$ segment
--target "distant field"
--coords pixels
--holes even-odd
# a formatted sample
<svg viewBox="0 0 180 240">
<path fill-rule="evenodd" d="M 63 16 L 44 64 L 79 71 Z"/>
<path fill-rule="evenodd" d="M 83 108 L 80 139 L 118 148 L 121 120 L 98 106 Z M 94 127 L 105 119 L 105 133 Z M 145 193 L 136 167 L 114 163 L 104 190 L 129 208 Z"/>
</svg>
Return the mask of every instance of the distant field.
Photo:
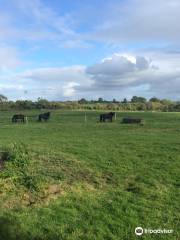
<svg viewBox="0 0 180 240">
<path fill-rule="evenodd" d="M 173 234 L 166 234 L 156 235 L 144 234 L 141 239 L 180 239 L 178 234 L 180 215 L 179 201 L 180 151 L 180 113 L 117 113 L 117 120 L 112 123 L 98 123 L 99 112 L 91 111 L 86 113 L 87 119 L 86 123 L 84 112 L 78 111 L 58 111 L 52 112 L 52 117 L 48 123 L 38 123 L 36 117 L 39 111 L 24 111 L 29 117 L 29 124 L 11 124 L 11 117 L 15 112 L 0 112 L 0 146 L 2 152 L 7 151 L 10 156 L 0 170 L 0 239 L 5 240 L 21 239 L 54 240 L 58 239 L 67 240 L 129 240 L 138 239 L 134 232 L 135 227 L 140 226 L 144 228 L 159 229 L 174 229 Z M 146 121 L 144 126 L 137 125 L 121 124 L 121 119 L 126 116 L 142 117 Z M 27 148 L 27 152 L 23 152 L 22 142 Z M 20 166 L 20 161 L 23 165 L 23 172 Z M 11 143 L 17 143 L 14 147 Z M 13 166 L 10 161 L 14 162 Z"/>
</svg>

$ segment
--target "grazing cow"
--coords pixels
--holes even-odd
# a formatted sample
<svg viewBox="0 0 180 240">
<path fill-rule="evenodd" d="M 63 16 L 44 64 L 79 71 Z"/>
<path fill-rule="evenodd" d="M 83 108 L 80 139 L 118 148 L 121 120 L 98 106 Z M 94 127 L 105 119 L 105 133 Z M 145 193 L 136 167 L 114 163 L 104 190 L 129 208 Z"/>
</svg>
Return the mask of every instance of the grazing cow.
<svg viewBox="0 0 180 240">
<path fill-rule="evenodd" d="M 105 113 L 100 115 L 100 122 L 106 122 L 107 119 L 109 122 L 113 122 L 112 121 L 113 116 L 115 116 L 115 112 L 108 112 L 110 113 Z"/>
<path fill-rule="evenodd" d="M 17 114 L 13 116 L 12 119 L 12 123 L 18 123 L 16 122 L 26 123 L 27 119 L 27 117 L 25 115 L 21 114 Z"/>
<path fill-rule="evenodd" d="M 122 119 L 122 123 L 129 124 L 138 123 L 143 124 L 143 120 L 140 118 L 136 118 L 126 117 Z"/>
<path fill-rule="evenodd" d="M 40 114 L 38 118 L 38 119 L 40 122 L 45 121 L 46 122 L 50 117 L 50 112 L 48 112 L 46 113 Z"/>
</svg>

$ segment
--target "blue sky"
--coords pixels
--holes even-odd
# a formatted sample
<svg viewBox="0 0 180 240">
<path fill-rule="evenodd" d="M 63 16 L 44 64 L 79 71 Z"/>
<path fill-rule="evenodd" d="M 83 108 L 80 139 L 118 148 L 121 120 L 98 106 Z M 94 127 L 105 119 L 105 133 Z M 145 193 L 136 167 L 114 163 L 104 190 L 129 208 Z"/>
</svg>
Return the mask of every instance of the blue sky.
<svg viewBox="0 0 180 240">
<path fill-rule="evenodd" d="M 170 98 L 179 100 L 180 74 L 180 48 L 179 44 L 180 36 L 179 26 L 180 18 L 180 0 L 174 0 L 97 0 L 30 0 L 0 0 L 1 7 L 0 12 L 0 93 L 5 95 L 10 99 L 36 99 L 40 97 L 52 100 L 74 100 L 84 97 L 90 99 L 101 97 L 108 99 L 116 98 L 120 100 L 125 97 L 130 98 L 134 95 L 140 95 L 148 98 L 152 96 L 163 98 Z"/>
</svg>

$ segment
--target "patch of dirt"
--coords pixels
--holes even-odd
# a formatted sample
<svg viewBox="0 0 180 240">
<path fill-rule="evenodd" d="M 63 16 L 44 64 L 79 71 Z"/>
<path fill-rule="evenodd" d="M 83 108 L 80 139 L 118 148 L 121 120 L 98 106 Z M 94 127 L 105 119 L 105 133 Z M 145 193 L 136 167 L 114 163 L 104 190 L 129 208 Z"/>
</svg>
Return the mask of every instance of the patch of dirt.
<svg viewBox="0 0 180 240">
<path fill-rule="evenodd" d="M 44 204 L 48 204 L 51 200 L 55 200 L 56 199 L 64 192 L 62 188 L 58 185 L 52 184 L 54 185 L 49 185 L 47 189 L 44 190 L 44 194 L 45 195 L 41 196 L 41 200 Z"/>
<path fill-rule="evenodd" d="M 48 186 L 47 187 L 43 192 L 42 191 L 39 195 L 35 195 L 30 192 L 24 193 L 21 198 L 21 201 L 22 205 L 27 206 L 47 205 L 51 202 L 49 201 L 55 200 L 64 192 L 60 186 L 58 185 L 53 184 Z"/>
</svg>

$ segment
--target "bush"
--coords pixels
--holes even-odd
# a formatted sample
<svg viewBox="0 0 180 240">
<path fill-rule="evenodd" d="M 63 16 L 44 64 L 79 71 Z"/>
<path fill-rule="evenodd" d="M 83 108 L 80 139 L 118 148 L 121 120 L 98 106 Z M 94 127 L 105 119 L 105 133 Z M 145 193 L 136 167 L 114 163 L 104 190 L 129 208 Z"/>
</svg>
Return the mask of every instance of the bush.
<svg viewBox="0 0 180 240">
<path fill-rule="evenodd" d="M 17 185 L 17 183 L 22 185 L 32 191 L 34 190 L 36 191 L 39 189 L 38 184 L 39 181 L 37 177 L 32 174 L 30 170 L 31 158 L 28 150 L 26 146 L 22 143 L 19 144 L 15 143 L 10 146 L 3 151 L 5 162 L 6 162 L 4 170 L 1 174 L 0 177 L 11 178 Z"/>
<path fill-rule="evenodd" d="M 15 166 L 13 167 L 19 168 L 20 171 L 22 171 L 27 168 L 28 165 L 30 161 L 30 158 L 29 153 L 26 146 L 22 143 L 19 144 L 15 143 L 10 146 L 12 147 L 7 148 L 5 152 L 6 153 L 6 157 L 7 161 L 9 161 Z"/>
</svg>

